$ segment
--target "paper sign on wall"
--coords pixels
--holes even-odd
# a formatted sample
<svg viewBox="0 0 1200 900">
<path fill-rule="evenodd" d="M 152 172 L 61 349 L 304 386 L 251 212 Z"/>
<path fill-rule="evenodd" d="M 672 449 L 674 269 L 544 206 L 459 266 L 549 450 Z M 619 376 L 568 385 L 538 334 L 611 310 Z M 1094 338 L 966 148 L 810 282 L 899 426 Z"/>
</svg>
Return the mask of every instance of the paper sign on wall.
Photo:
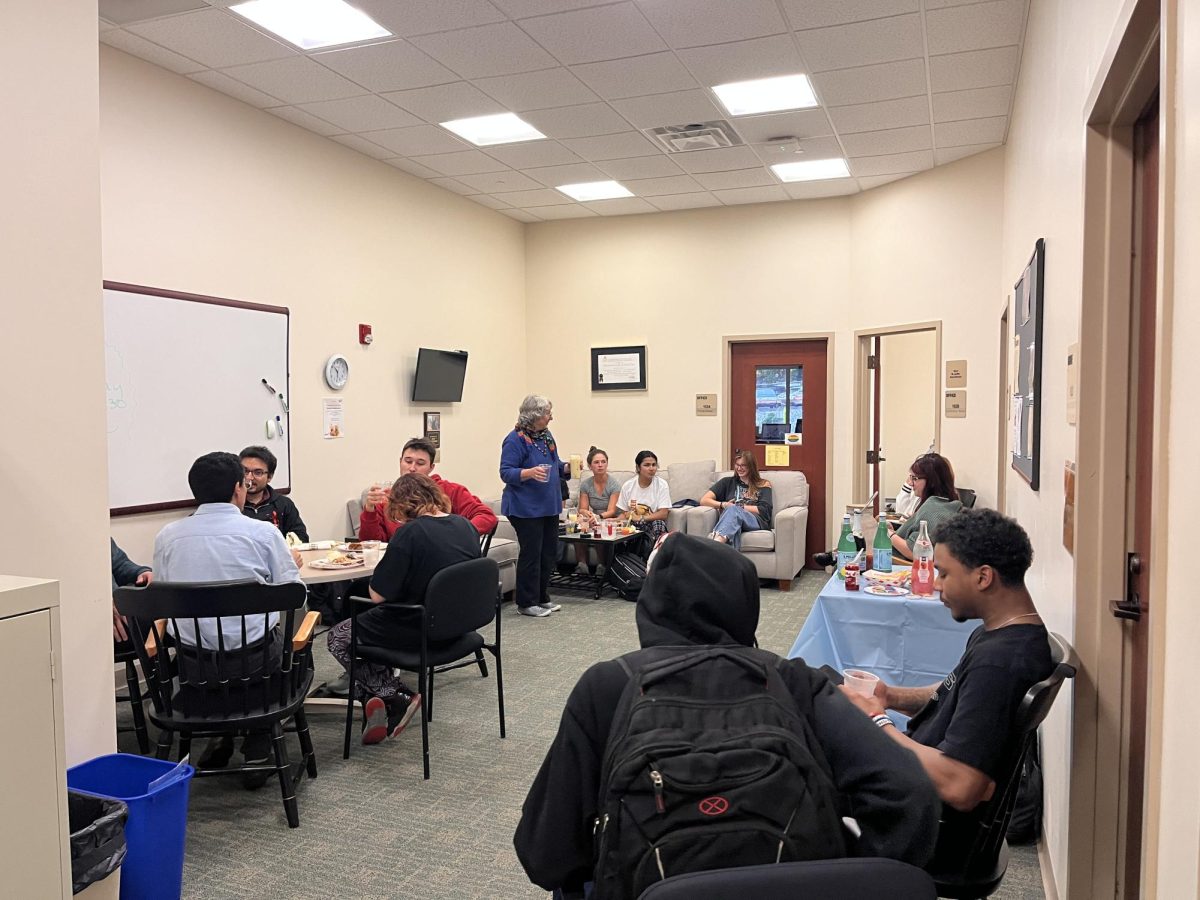
<svg viewBox="0 0 1200 900">
<path fill-rule="evenodd" d="M 785 467 L 790 465 L 790 447 L 786 445 L 768 444 L 766 447 L 766 457 L 765 466 Z"/>
<path fill-rule="evenodd" d="M 344 437 L 344 419 L 343 398 L 324 398 L 322 402 L 323 414 L 323 438 L 328 439 L 338 439 Z"/>
</svg>

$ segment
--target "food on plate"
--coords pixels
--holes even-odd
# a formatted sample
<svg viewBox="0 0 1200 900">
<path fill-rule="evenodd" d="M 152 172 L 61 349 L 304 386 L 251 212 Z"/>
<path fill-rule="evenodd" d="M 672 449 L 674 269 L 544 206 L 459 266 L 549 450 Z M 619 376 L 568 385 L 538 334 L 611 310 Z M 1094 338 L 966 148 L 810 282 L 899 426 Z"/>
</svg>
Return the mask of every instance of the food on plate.
<svg viewBox="0 0 1200 900">
<path fill-rule="evenodd" d="M 337 565 L 353 565 L 358 563 L 359 561 L 347 555 L 335 551 L 327 554 L 325 561 L 330 564 Z"/>
<path fill-rule="evenodd" d="M 349 542 L 344 545 L 344 549 L 348 551 L 361 551 L 363 548 L 363 542 L 356 541 L 354 542 Z"/>
<path fill-rule="evenodd" d="M 865 591 L 870 594 L 880 596 L 896 596 L 894 597 L 906 596 L 909 592 L 908 588 L 902 585 L 885 583 L 872 583 L 867 585 Z"/>
<path fill-rule="evenodd" d="M 909 584 L 911 577 L 911 569 L 906 567 L 896 567 L 890 573 L 876 570 L 867 570 L 862 576 L 869 582 L 877 584 L 883 584 L 897 586 L 903 586 Z"/>
</svg>

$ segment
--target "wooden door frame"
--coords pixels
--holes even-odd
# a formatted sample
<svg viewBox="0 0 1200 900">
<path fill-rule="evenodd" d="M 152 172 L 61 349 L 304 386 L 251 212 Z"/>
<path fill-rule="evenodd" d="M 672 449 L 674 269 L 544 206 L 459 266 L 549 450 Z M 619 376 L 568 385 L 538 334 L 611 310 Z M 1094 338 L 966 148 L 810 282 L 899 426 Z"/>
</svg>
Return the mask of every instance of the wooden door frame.
<svg viewBox="0 0 1200 900">
<path fill-rule="evenodd" d="M 1072 743 L 1068 823 L 1067 882 L 1070 899 L 1113 895 L 1118 871 L 1123 754 L 1124 636 L 1121 623 L 1108 612 L 1108 601 L 1124 596 L 1127 497 L 1125 484 L 1129 457 L 1127 425 L 1132 396 L 1129 387 L 1129 323 L 1134 301 L 1130 265 L 1133 243 L 1133 126 L 1156 90 L 1170 83 L 1162 71 L 1159 0 L 1126 0 L 1085 106 L 1084 192 L 1079 377 L 1079 414 L 1076 432 L 1077 484 L 1074 571 L 1075 646 L 1082 666 L 1073 686 Z M 1159 230 L 1157 316 L 1159 351 L 1155 367 L 1155 402 L 1151 542 L 1155 561 L 1150 581 L 1149 655 L 1144 816 L 1142 839 L 1142 896 L 1157 896 L 1158 812 L 1161 797 L 1162 669 L 1168 601 L 1165 592 L 1166 553 L 1167 445 L 1170 344 L 1161 340 L 1171 316 L 1170 266 L 1172 262 L 1173 181 L 1169 139 L 1169 95 L 1164 92 L 1160 133 Z"/>
<path fill-rule="evenodd" d="M 864 377 L 871 341 L 874 337 L 928 331 L 935 331 L 935 354 L 934 441 L 936 449 L 941 449 L 942 410 L 938 402 L 942 389 L 942 319 L 921 322 L 871 328 L 854 332 L 855 349 L 854 370 L 855 398 L 854 407 L 853 452 L 854 456 L 852 488 L 854 501 L 865 500 L 868 495 L 865 465 L 865 455 L 871 434 L 870 400 L 871 388 L 868 379 Z"/>
<path fill-rule="evenodd" d="M 996 510 L 1004 514 L 1007 506 L 1007 474 L 1010 468 L 1009 445 L 1011 422 L 1012 395 L 1010 363 L 1012 354 L 1011 295 L 1007 295 L 999 314 L 1000 336 L 998 383 L 999 392 L 997 459 Z"/>
<path fill-rule="evenodd" d="M 726 399 L 725 412 L 721 417 L 721 450 L 717 459 L 718 467 L 722 469 L 733 467 L 730 458 L 731 411 L 730 406 L 732 370 L 732 344 L 773 342 L 778 341 L 801 341 L 824 340 L 826 344 L 826 440 L 824 495 L 826 499 L 826 522 L 822 523 L 824 539 L 822 546 L 830 546 L 833 473 L 833 455 L 835 416 L 834 390 L 835 332 L 797 332 L 766 334 L 722 335 L 722 391 Z"/>
</svg>

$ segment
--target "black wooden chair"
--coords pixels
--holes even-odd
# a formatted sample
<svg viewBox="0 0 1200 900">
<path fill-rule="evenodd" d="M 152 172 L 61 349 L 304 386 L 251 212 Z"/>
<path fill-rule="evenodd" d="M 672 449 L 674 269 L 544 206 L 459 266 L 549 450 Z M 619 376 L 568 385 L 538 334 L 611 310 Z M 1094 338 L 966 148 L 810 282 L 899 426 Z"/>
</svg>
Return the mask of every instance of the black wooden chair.
<svg viewBox="0 0 1200 900">
<path fill-rule="evenodd" d="M 434 673 L 477 664 L 483 677 L 489 677 L 483 652 L 485 648 L 494 657 L 501 739 L 506 737 L 501 652 L 501 626 L 498 564 L 493 559 L 481 558 L 452 565 L 436 573 L 428 585 L 424 604 L 389 604 L 391 610 L 406 610 L 411 615 L 413 631 L 420 630 L 420 650 L 395 649 L 358 644 L 357 614 L 376 605 L 364 598 L 351 598 L 352 608 L 349 683 L 343 757 L 349 759 L 355 704 L 355 662 L 360 659 L 417 674 L 422 703 L 420 707 L 424 779 L 430 778 L 430 760 L 428 724 L 433 718 Z M 495 621 L 495 642 L 489 645 L 477 630 Z"/>
<path fill-rule="evenodd" d="M 131 730 L 135 733 L 140 753 L 147 756 L 150 752 L 150 746 L 148 730 L 146 724 L 144 706 L 145 698 L 140 689 L 140 677 L 136 662 L 137 653 L 131 641 L 114 641 L 114 662 L 124 665 L 127 686 L 125 694 L 116 693 L 116 703 L 127 702 L 131 705 L 133 724 L 131 728 L 122 726 L 118 727 L 118 733 L 124 733 Z"/>
<path fill-rule="evenodd" d="M 113 592 L 117 608 L 129 621 L 132 643 L 147 679 L 147 692 L 152 702 L 150 720 L 161 730 L 156 751 L 161 760 L 169 757 L 174 735 L 179 733 L 180 759 L 189 753 L 193 738 L 268 732 L 275 764 L 196 770 L 196 776 L 269 771 L 278 777 L 289 827 L 300 825 L 294 787 L 302 770 L 315 779 L 318 770 L 302 704 L 313 678 L 311 650 L 312 631 L 319 620 L 318 612 L 304 614 L 305 588 L 299 583 L 271 585 L 254 582 L 171 583 L 157 581 L 146 587 L 122 587 Z M 303 757 L 294 770 L 289 763 L 282 725 L 293 718 Z M 217 637 L 202 638 L 203 650 L 179 639 L 181 621 L 199 636 L 214 628 Z M 268 636 L 255 642 L 247 639 L 255 628 Z M 231 627 L 237 637 L 232 649 L 224 629 Z M 275 632 L 269 627 L 271 615 L 279 617 Z"/>
<path fill-rule="evenodd" d="M 1009 858 L 1009 851 L 1005 837 L 1018 792 L 1024 760 L 1036 738 L 1037 729 L 1045 719 L 1065 679 L 1074 677 L 1078 668 L 1078 660 L 1072 647 L 1059 635 L 1051 633 L 1049 639 L 1054 669 L 1050 675 L 1030 688 L 1023 699 L 1017 713 L 1015 724 L 1019 735 L 1016 749 L 1004 768 L 1005 776 L 998 781 L 993 796 L 978 814 L 978 831 L 969 842 L 961 843 L 968 850 L 951 870 L 950 861 L 936 858 L 927 869 L 935 880 L 939 897 L 955 900 L 983 900 L 996 891 L 1005 875 Z"/>
<path fill-rule="evenodd" d="M 899 861 L 880 858 L 845 858 L 737 867 L 678 875 L 655 883 L 641 893 L 639 900 L 800 900 L 935 900 L 937 896 L 933 880 L 923 870 Z"/>
</svg>

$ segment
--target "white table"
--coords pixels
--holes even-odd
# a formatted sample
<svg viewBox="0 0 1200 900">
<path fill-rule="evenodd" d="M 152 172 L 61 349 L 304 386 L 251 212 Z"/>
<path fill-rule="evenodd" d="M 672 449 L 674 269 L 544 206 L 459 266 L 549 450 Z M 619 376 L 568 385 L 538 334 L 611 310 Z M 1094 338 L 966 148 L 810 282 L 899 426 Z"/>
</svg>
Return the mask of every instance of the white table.
<svg viewBox="0 0 1200 900">
<path fill-rule="evenodd" d="M 340 569 L 322 569 L 314 568 L 309 564 L 314 561 L 325 559 L 330 551 L 322 550 L 308 550 L 300 552 L 303 564 L 300 570 L 301 580 L 307 585 L 336 582 L 365 578 L 369 578 L 373 573 L 377 564 L 370 563 L 352 568 Z"/>
</svg>

